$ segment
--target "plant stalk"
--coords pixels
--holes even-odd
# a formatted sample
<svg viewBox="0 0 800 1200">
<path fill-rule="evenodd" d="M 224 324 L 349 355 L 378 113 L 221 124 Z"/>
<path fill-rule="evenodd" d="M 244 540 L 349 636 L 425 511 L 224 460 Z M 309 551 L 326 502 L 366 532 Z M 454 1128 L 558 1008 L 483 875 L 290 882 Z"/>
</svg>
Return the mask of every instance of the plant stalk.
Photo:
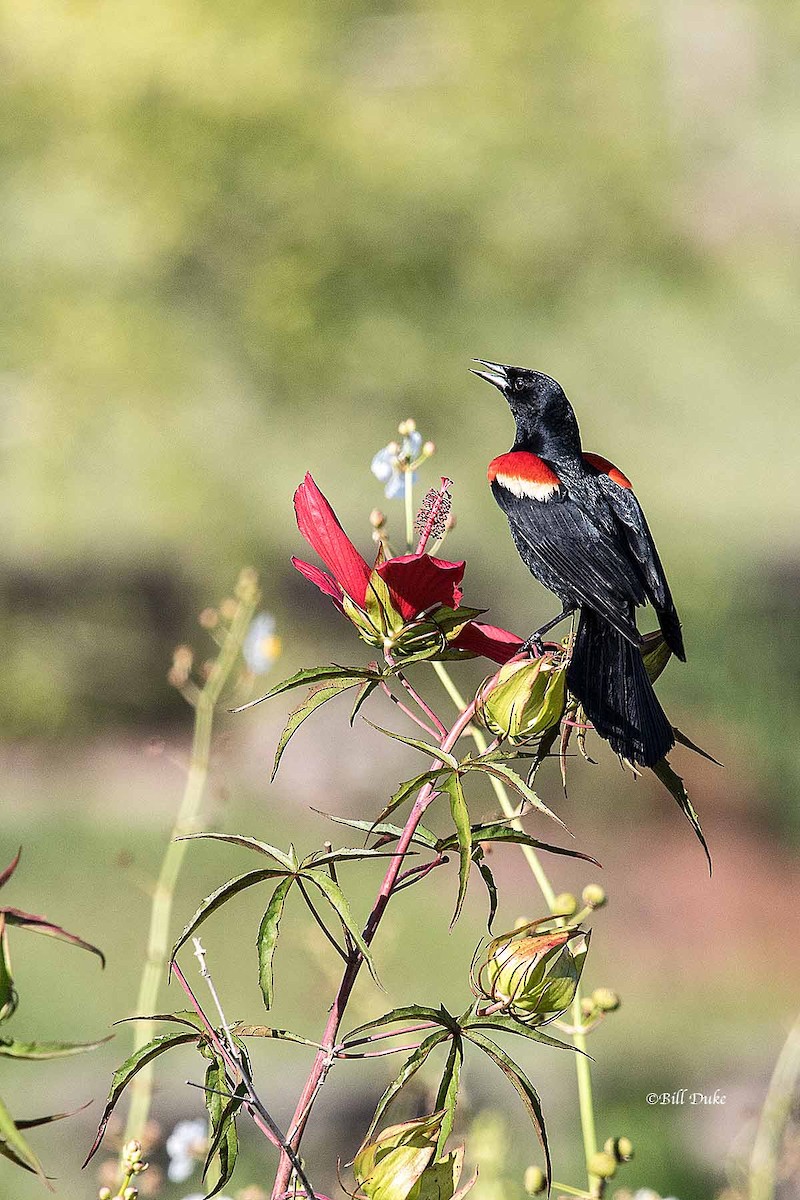
<svg viewBox="0 0 800 1200">
<path fill-rule="evenodd" d="M 175 840 L 198 830 L 201 806 L 208 775 L 215 708 L 225 685 L 236 663 L 259 598 L 254 578 L 244 572 L 237 587 L 237 606 L 219 653 L 197 698 L 190 761 L 182 798 L 163 859 L 153 895 L 145 961 L 138 990 L 135 1013 L 144 1017 L 156 1012 L 160 985 L 166 978 L 166 969 L 170 946 L 169 933 L 175 891 L 185 856 L 188 842 Z M 131 1085 L 132 1096 L 124 1139 L 141 1138 L 149 1116 L 153 1089 L 153 1072 L 151 1064 L 140 1071 Z M 134 1052 L 154 1036 L 154 1022 L 144 1019 L 133 1024 Z"/>
<path fill-rule="evenodd" d="M 776 1063 L 761 1113 L 750 1161 L 749 1200 L 773 1200 L 775 1194 L 782 1138 L 800 1082 L 800 1017 L 798 1017 L 789 1034 Z"/>
</svg>

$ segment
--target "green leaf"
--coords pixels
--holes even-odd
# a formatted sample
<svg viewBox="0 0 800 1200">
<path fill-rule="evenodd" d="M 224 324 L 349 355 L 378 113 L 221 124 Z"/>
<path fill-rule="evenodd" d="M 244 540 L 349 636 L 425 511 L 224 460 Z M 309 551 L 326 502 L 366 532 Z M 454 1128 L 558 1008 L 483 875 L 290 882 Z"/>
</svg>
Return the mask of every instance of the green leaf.
<svg viewBox="0 0 800 1200">
<path fill-rule="evenodd" d="M 313 810 L 334 822 L 370 833 L 395 837 L 400 837 L 404 831 L 401 827 L 379 821 L 360 820 L 338 816 L 318 809 Z M 438 849 L 439 840 L 433 833 L 422 826 L 418 825 L 412 840 L 432 849 Z"/>
<path fill-rule="evenodd" d="M 443 780 L 442 786 L 449 796 L 451 813 L 456 829 L 459 853 L 459 884 L 457 900 L 451 924 L 451 929 L 457 920 L 461 912 L 466 895 L 472 859 L 472 833 L 469 814 L 460 777 L 457 772 L 453 772 Z"/>
<path fill-rule="evenodd" d="M 723 764 L 708 752 L 704 750 L 696 744 L 677 728 L 673 726 L 673 733 L 677 742 L 704 758 L 718 766 L 723 766 Z"/>
<path fill-rule="evenodd" d="M 282 879 L 275 889 L 261 922 L 258 933 L 257 942 L 259 969 L 259 980 L 265 1008 L 268 1010 L 271 1006 L 274 998 L 273 975 L 273 962 L 282 914 L 287 896 L 295 880 L 295 875 Z"/>
<path fill-rule="evenodd" d="M 0 909 L 0 1022 L 7 1020 L 16 1010 L 18 1003 L 18 997 L 11 972 L 10 955 L 4 914 Z"/>
<path fill-rule="evenodd" d="M 362 848 L 349 848 L 345 847 L 328 852 L 316 852 L 304 859 L 301 868 L 310 867 L 318 867 L 332 863 L 355 860 L 361 860 L 373 858 L 386 858 L 397 857 L 396 852 L 389 850 Z"/>
<path fill-rule="evenodd" d="M 704 850 L 707 859 L 710 876 L 712 872 L 712 861 L 709 849 L 701 828 L 698 816 L 690 800 L 683 781 L 672 768 L 665 757 L 651 769 L 674 798 L 691 825 Z"/>
<path fill-rule="evenodd" d="M 460 1083 L 461 1068 L 463 1063 L 463 1045 L 460 1037 L 453 1038 L 434 1106 L 435 1111 L 445 1111 L 437 1143 L 436 1155 L 437 1159 L 444 1154 L 445 1146 L 453 1127 Z"/>
<path fill-rule="evenodd" d="M 495 1014 L 484 1016 L 474 1013 L 462 1019 L 461 1026 L 465 1033 L 468 1029 L 478 1030 L 489 1029 L 521 1036 L 552 1048 L 556 1048 L 579 1053 L 573 1044 L 563 1042 L 545 1033 L 539 1028 L 518 1020 L 513 1016 L 506 1014 Z"/>
<path fill-rule="evenodd" d="M 350 714 L 350 725 L 353 726 L 355 719 L 362 707 L 374 690 L 380 686 L 380 680 L 368 680 L 364 682 L 357 695 Z"/>
<path fill-rule="evenodd" d="M 243 1103 L 247 1100 L 248 1094 L 247 1084 L 241 1081 L 230 1095 L 227 1101 L 222 1097 L 224 1105 L 217 1123 L 216 1131 L 212 1128 L 212 1134 L 201 1177 L 205 1178 L 208 1170 L 224 1139 L 228 1140 L 229 1124 L 238 1113 Z M 206 1200 L 218 1191 L 222 1185 L 219 1181 L 214 1190 L 208 1194 Z M 233 1129 L 234 1137 L 236 1134 L 235 1123 Z M 238 1151 L 238 1139 L 236 1150 Z"/>
<path fill-rule="evenodd" d="M 275 755 L 271 777 L 274 779 L 279 767 L 282 756 L 286 747 L 296 731 L 314 711 L 330 700 L 347 690 L 359 684 L 364 676 L 350 674 L 339 678 L 336 682 L 331 682 L 311 692 L 304 702 L 291 713 L 279 740 Z"/>
<path fill-rule="evenodd" d="M 365 722 L 372 728 L 390 738 L 418 750 L 430 758 L 440 761 L 455 770 L 459 765 L 457 759 L 451 754 L 444 751 L 439 747 L 428 743 L 423 740 L 412 738 L 384 728 L 370 721 L 365 718 Z"/>
<path fill-rule="evenodd" d="M 212 832 L 201 832 L 182 836 L 175 839 L 176 841 L 191 840 L 213 840 L 237 845 L 255 851 L 273 858 L 288 870 L 291 871 L 295 869 L 295 865 L 289 855 L 269 844 L 247 836 L 227 834 Z"/>
<path fill-rule="evenodd" d="M 489 899 L 489 912 L 487 920 L 487 927 L 490 933 L 496 915 L 498 903 L 498 893 L 493 874 L 487 862 L 480 847 L 476 847 L 473 857 L 486 887 Z"/>
<path fill-rule="evenodd" d="M 138 1072 L 161 1055 L 176 1047 L 197 1042 L 199 1037 L 198 1032 L 193 1030 L 185 1032 L 173 1032 L 156 1037 L 134 1052 L 117 1070 L 112 1077 L 111 1089 L 99 1125 L 95 1140 L 83 1164 L 84 1168 L 89 1163 L 99 1147 L 103 1138 L 108 1121 L 123 1091 Z"/>
<path fill-rule="evenodd" d="M 174 945 L 170 958 L 170 963 L 174 960 L 179 950 L 199 926 L 211 915 L 237 894 L 268 879 L 285 877 L 285 872 L 272 869 L 262 869 L 248 872 L 228 881 L 204 899 Z"/>
<path fill-rule="evenodd" d="M 20 1132 L 10 1113 L 0 1098 L 0 1154 L 25 1169 L 40 1176 L 47 1186 L 52 1190 L 47 1182 L 42 1165 L 34 1152 Z"/>
<path fill-rule="evenodd" d="M 541 1102 L 537 1092 L 523 1071 L 498 1045 L 481 1033 L 474 1030 L 465 1031 L 463 1035 L 485 1052 L 490 1059 L 496 1064 L 512 1084 L 520 1096 L 527 1111 L 543 1150 L 545 1162 L 545 1175 L 549 1192 L 551 1176 L 551 1162 Z"/>
<path fill-rule="evenodd" d="M 440 1029 L 429 1035 L 404 1063 L 395 1079 L 389 1084 L 379 1100 L 367 1131 L 364 1137 L 364 1142 L 368 1141 L 391 1103 L 402 1089 L 424 1064 L 431 1052 L 451 1035 L 447 1029 Z"/>
<path fill-rule="evenodd" d="M 115 1025 L 143 1021 L 149 1021 L 156 1022 L 160 1021 L 176 1023 L 182 1026 L 195 1029 L 200 1032 L 205 1032 L 206 1026 L 201 1017 L 193 1010 L 179 1010 L 178 1012 L 170 1014 L 136 1015 L 120 1019 L 114 1022 Z"/>
<path fill-rule="evenodd" d="M 352 938 L 355 945 L 360 952 L 375 982 L 380 983 L 371 953 L 354 918 L 347 899 L 338 884 L 334 882 L 326 872 L 312 868 L 305 868 L 302 872 L 302 877 L 314 883 L 332 907 Z"/>
<path fill-rule="evenodd" d="M 518 830 L 503 822 L 492 822 L 490 823 L 474 825 L 472 829 L 473 841 L 477 843 L 492 842 L 505 842 L 526 845 L 536 849 L 583 860 L 598 866 L 602 865 L 590 855 L 571 849 L 550 844 L 542 841 L 525 832 Z M 443 850 L 453 839 L 447 839 L 447 843 L 440 845 Z"/>
<path fill-rule="evenodd" d="M 344 1043 L 346 1045 L 370 1030 L 377 1029 L 393 1023 L 410 1020 L 421 1021 L 429 1021 L 433 1024 L 442 1025 L 450 1030 L 451 1025 L 443 1018 L 443 1011 L 420 1005 L 413 1004 L 396 1008 L 389 1011 L 381 1016 L 354 1028 L 345 1036 Z"/>
<path fill-rule="evenodd" d="M 303 1037 L 288 1030 L 261 1025 L 248 1025 L 238 1022 L 231 1026 L 231 1032 L 236 1037 L 249 1037 L 282 1040 L 305 1045 L 320 1049 L 320 1044 Z"/>
<path fill-rule="evenodd" d="M 27 929 L 45 936 L 52 937 L 83 949 L 97 956 L 100 960 L 103 967 L 105 967 L 105 956 L 97 947 L 49 920 L 45 917 L 30 913 L 14 908 L 6 908 L 2 910 L 7 924 Z"/>
<path fill-rule="evenodd" d="M 28 1060 L 45 1060 L 71 1056 L 92 1050 L 110 1040 L 113 1035 L 90 1042 L 84 1043 L 52 1042 L 23 1042 L 12 1039 L 0 1039 L 0 1057 L 5 1057 Z"/>
<path fill-rule="evenodd" d="M 207 1171 L 213 1157 L 218 1158 L 219 1176 L 213 1188 L 207 1193 L 206 1200 L 219 1192 L 232 1176 L 238 1153 L 238 1138 L 235 1121 L 235 1115 L 242 1102 L 238 1098 L 231 1104 L 233 1098 L 229 1089 L 224 1064 L 217 1058 L 207 1068 L 205 1080 L 205 1102 L 211 1126 L 212 1142 L 204 1167 L 203 1176 Z"/>
<path fill-rule="evenodd" d="M 339 680 L 345 677 L 353 677 L 358 680 L 371 679 L 379 679 L 381 674 L 373 668 L 346 667 L 335 664 L 324 666 L 304 669 L 277 684 L 263 696 L 231 710 L 232 713 L 237 713 L 253 707 L 282 693 L 304 686 L 311 686 L 318 683 Z"/>
<path fill-rule="evenodd" d="M 475 770 L 484 772 L 496 778 L 519 793 L 529 804 L 545 814 L 565 829 L 567 828 L 563 821 L 550 810 L 527 783 L 519 775 L 506 765 L 496 762 L 489 762 L 476 759 L 461 764 L 462 772 Z"/>
</svg>

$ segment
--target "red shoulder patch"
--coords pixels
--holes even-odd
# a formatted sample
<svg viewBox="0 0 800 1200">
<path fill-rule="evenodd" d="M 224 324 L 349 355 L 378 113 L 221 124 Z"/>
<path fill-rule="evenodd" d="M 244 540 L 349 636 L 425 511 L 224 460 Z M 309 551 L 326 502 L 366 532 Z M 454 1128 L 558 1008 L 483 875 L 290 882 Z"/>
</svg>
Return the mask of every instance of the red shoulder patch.
<svg viewBox="0 0 800 1200">
<path fill-rule="evenodd" d="M 551 487 L 560 487 L 560 481 L 557 475 L 543 460 L 533 453 L 525 451 L 511 451 L 496 458 L 489 464 L 488 478 L 491 483 L 499 476 L 529 483 Z"/>
<path fill-rule="evenodd" d="M 631 490 L 632 485 L 629 479 L 615 466 L 607 459 L 599 455 L 592 453 L 583 453 L 583 460 L 593 467 L 601 473 L 608 475 L 611 480 L 622 487 Z"/>
</svg>

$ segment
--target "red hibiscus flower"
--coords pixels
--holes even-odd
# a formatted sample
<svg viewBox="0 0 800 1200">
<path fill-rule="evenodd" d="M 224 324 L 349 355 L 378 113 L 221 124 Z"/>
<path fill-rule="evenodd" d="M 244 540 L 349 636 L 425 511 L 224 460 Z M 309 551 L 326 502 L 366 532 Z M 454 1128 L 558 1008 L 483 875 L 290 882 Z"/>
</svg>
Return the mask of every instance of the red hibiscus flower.
<svg viewBox="0 0 800 1200">
<path fill-rule="evenodd" d="M 465 562 L 449 562 L 421 552 L 383 560 L 371 568 L 345 533 L 335 513 L 309 473 L 293 496 L 299 531 L 322 560 L 328 571 L 293 557 L 293 565 L 335 603 L 357 628 L 363 639 L 399 655 L 418 654 L 423 657 L 454 657 L 483 655 L 501 664 L 517 653 L 523 640 L 510 632 L 475 620 L 476 610 L 461 607 Z"/>
</svg>

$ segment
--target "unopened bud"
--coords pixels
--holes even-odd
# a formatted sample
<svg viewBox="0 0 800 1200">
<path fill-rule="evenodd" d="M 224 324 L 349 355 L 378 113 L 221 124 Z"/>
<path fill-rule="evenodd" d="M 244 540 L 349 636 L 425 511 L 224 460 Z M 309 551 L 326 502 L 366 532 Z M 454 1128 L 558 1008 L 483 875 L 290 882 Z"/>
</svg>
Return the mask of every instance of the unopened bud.
<svg viewBox="0 0 800 1200">
<path fill-rule="evenodd" d="M 607 896 L 605 890 L 598 884 L 589 884 L 583 889 L 582 896 L 583 903 L 593 909 L 597 909 L 603 907 L 607 902 Z"/>
<path fill-rule="evenodd" d="M 122 1155 L 126 1163 L 131 1164 L 138 1162 L 140 1160 L 142 1151 L 141 1143 L 136 1139 L 132 1139 L 126 1143 L 123 1147 Z"/>
<path fill-rule="evenodd" d="M 122 1200 L 137 1200 L 139 1193 L 137 1188 L 131 1186 L 126 1188 L 122 1194 Z"/>
<path fill-rule="evenodd" d="M 139 1174 L 144 1171 L 148 1169 L 149 1164 L 141 1161 L 136 1161 L 132 1166 L 132 1170 L 134 1174 Z"/>
<path fill-rule="evenodd" d="M 102 1187 L 98 1193 L 98 1200 L 112 1200 L 112 1190 L 108 1187 Z"/>
<path fill-rule="evenodd" d="M 198 620 L 201 627 L 208 629 L 213 629 L 219 623 L 219 613 L 212 607 L 205 607 L 199 615 Z"/>
<path fill-rule="evenodd" d="M 248 604 L 257 602 L 259 595 L 259 590 L 258 586 L 259 580 L 258 573 L 252 567 L 245 567 L 240 572 L 235 589 L 235 595 L 238 600 Z"/>
<path fill-rule="evenodd" d="M 227 597 L 220 603 L 219 610 L 221 616 L 226 620 L 230 620 L 235 616 L 237 609 L 237 604 L 235 598 Z"/>
<path fill-rule="evenodd" d="M 597 1011 L 595 1003 L 593 999 L 589 997 L 584 997 L 581 1001 L 581 1010 L 582 1016 L 586 1019 L 593 1017 Z"/>
<path fill-rule="evenodd" d="M 626 1137 L 621 1137 L 617 1138 L 610 1138 L 605 1142 L 604 1147 L 605 1152 L 612 1155 L 617 1162 L 626 1162 L 631 1160 L 634 1154 L 633 1143 Z"/>
<path fill-rule="evenodd" d="M 574 916 L 578 908 L 578 903 L 576 898 L 573 894 L 564 892 L 558 895 L 553 902 L 551 909 L 554 916 L 569 917 Z"/>
<path fill-rule="evenodd" d="M 424 443 L 421 452 L 423 456 L 427 458 L 432 456 L 435 452 L 436 449 L 434 441 L 428 441 Z"/>
<path fill-rule="evenodd" d="M 398 431 L 401 436 L 406 436 L 415 432 L 416 430 L 416 421 L 412 418 L 408 418 L 399 424 Z"/>
<path fill-rule="evenodd" d="M 377 530 L 382 529 L 386 523 L 386 515 L 379 509 L 376 508 L 371 511 L 369 519 L 372 527 Z"/>
<path fill-rule="evenodd" d="M 598 988 L 592 994 L 592 999 L 596 1007 L 602 1012 L 613 1012 L 620 1008 L 621 1002 L 619 995 L 609 988 Z"/>
<path fill-rule="evenodd" d="M 537 1166 L 530 1166 L 525 1170 L 524 1181 L 524 1187 L 526 1192 L 530 1195 L 538 1195 L 543 1193 L 546 1189 L 546 1178 L 544 1172 Z"/>
<path fill-rule="evenodd" d="M 589 1173 L 594 1175 L 601 1179 L 608 1179 L 613 1178 L 616 1173 L 617 1165 L 616 1161 L 613 1155 L 605 1151 L 600 1151 L 592 1155 L 587 1164 Z"/>
</svg>

